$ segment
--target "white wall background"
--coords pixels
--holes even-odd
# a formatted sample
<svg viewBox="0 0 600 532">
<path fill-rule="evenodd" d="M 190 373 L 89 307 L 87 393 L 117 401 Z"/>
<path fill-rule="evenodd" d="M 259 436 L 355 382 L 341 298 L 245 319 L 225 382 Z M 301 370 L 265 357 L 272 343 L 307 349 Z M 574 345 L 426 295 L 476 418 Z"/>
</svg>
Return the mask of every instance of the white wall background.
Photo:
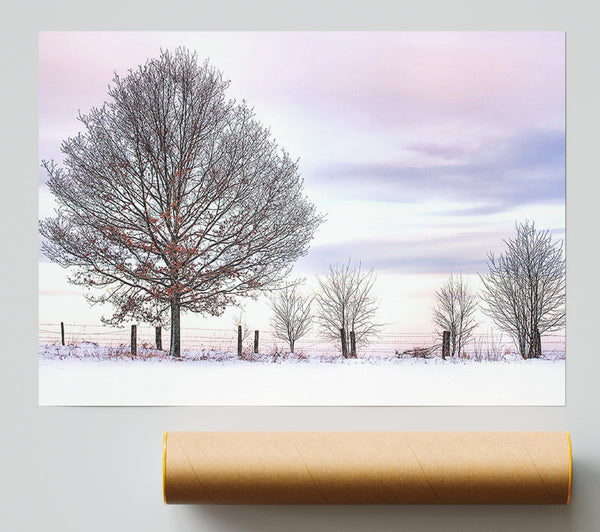
<svg viewBox="0 0 600 532">
<path fill-rule="evenodd" d="M 62 2 L 45 5 L 25 1 L 2 9 L 2 125 L 0 129 L 3 169 L 0 199 L 2 256 L 0 322 L 2 329 L 0 401 L 2 412 L 0 508 L 0 529 L 10 531 L 236 531 L 405 531 L 596 531 L 600 525 L 600 461 L 598 307 L 597 197 L 600 192 L 598 154 L 600 111 L 600 78 L 597 54 L 600 44 L 597 26 L 600 11 L 592 1 L 529 0 L 525 1 L 438 0 L 370 2 L 370 8 L 360 9 L 364 2 L 247 2 L 222 0 L 218 2 L 126 2 L 109 0 L 100 3 Z M 228 29 L 392 29 L 567 30 L 567 156 L 568 358 L 566 407 L 521 407 L 294 408 L 101 408 L 39 407 L 37 395 L 37 227 L 37 108 L 37 31 L 57 29 L 166 29 L 181 30 Z M 164 507 L 161 492 L 161 459 L 162 431 L 168 430 L 571 430 L 574 449 L 573 503 L 568 507 L 243 507 Z"/>
</svg>

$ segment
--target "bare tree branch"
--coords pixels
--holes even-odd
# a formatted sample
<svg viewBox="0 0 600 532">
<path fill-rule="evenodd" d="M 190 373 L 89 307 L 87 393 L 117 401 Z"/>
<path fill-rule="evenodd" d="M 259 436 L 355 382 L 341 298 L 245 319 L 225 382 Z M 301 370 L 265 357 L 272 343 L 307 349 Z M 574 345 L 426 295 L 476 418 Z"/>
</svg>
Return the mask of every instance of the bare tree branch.
<svg viewBox="0 0 600 532">
<path fill-rule="evenodd" d="M 449 278 L 435 294 L 435 305 L 433 309 L 433 320 L 436 325 L 450 332 L 450 356 L 461 355 L 474 330 L 478 325 L 473 316 L 477 307 L 477 298 L 469 289 L 461 274 L 456 278 L 451 274 Z"/>
<path fill-rule="evenodd" d="M 280 291 L 271 299 L 271 304 L 273 315 L 271 321 L 274 336 L 289 343 L 290 352 L 294 352 L 296 341 L 309 332 L 312 322 L 311 306 L 314 298 L 301 293 L 300 289 L 301 281 L 298 280 Z"/>
<path fill-rule="evenodd" d="M 344 328 L 346 339 L 346 345 L 351 346 L 350 332 L 354 332 L 357 347 L 367 345 L 369 339 L 379 333 L 382 326 L 374 322 L 375 315 L 378 307 L 378 302 L 372 295 L 375 278 L 373 270 L 362 272 L 360 265 L 356 267 L 351 267 L 351 260 L 347 263 L 332 265 L 326 277 L 318 280 L 320 287 L 320 292 L 314 297 L 319 307 L 316 319 L 322 330 L 325 337 L 335 341 L 341 341 L 340 330 Z"/>
<path fill-rule="evenodd" d="M 563 258 L 563 244 L 553 242 L 549 230 L 537 231 L 533 222 L 526 221 L 515 225 L 516 238 L 505 240 L 507 250 L 499 256 L 489 253 L 488 258 L 489 274 L 480 277 L 484 287 L 481 298 L 485 305 L 484 312 L 502 329 L 512 336 L 523 358 L 540 357 L 541 353 L 540 336 L 545 333 L 565 326 L 565 262 Z"/>
</svg>

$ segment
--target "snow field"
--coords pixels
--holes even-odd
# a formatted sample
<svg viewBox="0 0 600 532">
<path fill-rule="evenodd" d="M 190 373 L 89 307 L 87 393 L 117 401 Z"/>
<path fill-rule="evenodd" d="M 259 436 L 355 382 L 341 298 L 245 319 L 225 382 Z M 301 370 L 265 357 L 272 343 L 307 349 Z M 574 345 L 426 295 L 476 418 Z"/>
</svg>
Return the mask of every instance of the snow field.
<svg viewBox="0 0 600 532">
<path fill-rule="evenodd" d="M 235 359 L 228 353 L 194 353 L 178 361 L 164 355 L 137 359 L 129 357 L 105 358 L 102 348 L 98 348 L 97 357 L 59 356 L 62 349 L 54 346 L 40 346 L 39 377 L 39 405 L 425 405 L 563 405 L 565 401 L 565 360 L 535 360 L 502 362 L 430 359 L 338 360 L 330 364 L 313 359 L 272 362 L 251 362 Z M 218 355 L 222 355 L 222 361 L 213 361 Z"/>
</svg>

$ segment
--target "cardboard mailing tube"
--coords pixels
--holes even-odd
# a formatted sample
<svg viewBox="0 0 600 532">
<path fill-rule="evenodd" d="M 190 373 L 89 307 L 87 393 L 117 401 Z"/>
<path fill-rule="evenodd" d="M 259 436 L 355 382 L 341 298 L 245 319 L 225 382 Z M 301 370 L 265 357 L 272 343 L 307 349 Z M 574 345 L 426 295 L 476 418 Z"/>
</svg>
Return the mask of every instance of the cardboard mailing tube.
<svg viewBox="0 0 600 532">
<path fill-rule="evenodd" d="M 569 432 L 169 432 L 164 434 L 163 481 L 165 503 L 212 504 L 568 504 L 570 500 L 572 471 L 571 446 Z"/>
</svg>

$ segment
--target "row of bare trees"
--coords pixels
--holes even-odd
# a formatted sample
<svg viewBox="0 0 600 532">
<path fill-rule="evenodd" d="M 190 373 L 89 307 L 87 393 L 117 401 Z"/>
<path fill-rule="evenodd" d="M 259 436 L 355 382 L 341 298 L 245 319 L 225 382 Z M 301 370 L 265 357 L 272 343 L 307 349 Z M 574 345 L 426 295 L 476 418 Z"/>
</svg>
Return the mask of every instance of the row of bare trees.
<svg viewBox="0 0 600 532">
<path fill-rule="evenodd" d="M 562 242 L 555 243 L 549 230 L 538 231 L 533 222 L 526 221 L 515 225 L 516 237 L 504 240 L 507 249 L 499 255 L 489 252 L 488 257 L 488 274 L 479 276 L 483 287 L 479 298 L 482 303 L 482 311 L 502 330 L 510 335 L 523 358 L 539 358 L 542 354 L 541 338 L 543 334 L 565 327 L 565 265 Z M 433 313 L 434 323 L 450 334 L 450 355 L 462 354 L 464 347 L 471 338 L 474 330 L 477 326 L 474 316 L 477 306 L 478 297 L 469 289 L 461 274 L 457 277 L 451 274 L 449 280 L 436 292 Z"/>
<path fill-rule="evenodd" d="M 462 355 L 479 323 L 474 319 L 480 301 L 483 313 L 492 319 L 498 328 L 509 334 L 523 359 L 538 358 L 542 355 L 541 335 L 565 327 L 565 265 L 562 242 L 554 242 L 548 230 L 537 230 L 533 222 L 525 221 L 515 225 L 516 236 L 505 240 L 506 250 L 498 255 L 488 253 L 488 274 L 479 276 L 482 284 L 481 294 L 476 294 L 471 290 L 461 274 L 455 275 L 451 273 L 449 279 L 436 291 L 433 312 L 433 321 L 441 330 L 449 333 L 449 356 Z M 307 333 L 313 320 L 311 305 L 315 301 L 317 308 L 314 319 L 326 338 L 339 343 L 343 357 L 356 356 L 356 346 L 363 346 L 380 331 L 381 327 L 375 320 L 378 303 L 373 295 L 374 271 L 362 272 L 360 266 L 354 267 L 349 263 L 332 265 L 327 276 L 319 281 L 319 292 L 312 297 L 302 293 L 299 281 L 284 289 L 272 300 L 273 318 L 271 324 L 276 336 L 288 342 L 292 352 L 296 341 Z"/>
<path fill-rule="evenodd" d="M 360 264 L 354 267 L 349 260 L 346 264 L 333 264 L 324 278 L 318 278 L 319 290 L 315 295 L 308 295 L 301 290 L 302 280 L 297 280 L 277 293 L 271 300 L 273 316 L 271 322 L 274 335 L 288 343 L 290 351 L 294 351 L 296 341 L 306 334 L 313 324 L 317 325 L 324 337 L 340 345 L 342 356 L 347 358 L 355 356 L 357 347 L 365 345 L 370 337 L 377 334 L 381 326 L 374 321 L 378 305 L 373 293 L 375 277 L 373 270 L 362 271 Z"/>
</svg>

